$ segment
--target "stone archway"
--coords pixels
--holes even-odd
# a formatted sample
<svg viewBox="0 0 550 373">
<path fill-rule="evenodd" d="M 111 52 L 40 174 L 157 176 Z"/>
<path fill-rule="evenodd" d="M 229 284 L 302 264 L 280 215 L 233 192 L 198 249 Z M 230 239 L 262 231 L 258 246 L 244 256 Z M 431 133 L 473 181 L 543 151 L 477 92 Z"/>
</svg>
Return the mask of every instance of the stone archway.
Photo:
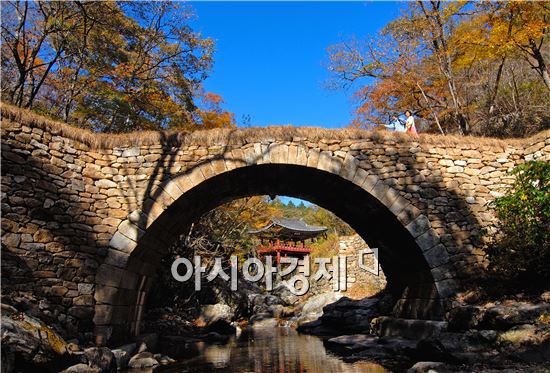
<svg viewBox="0 0 550 373">
<path fill-rule="evenodd" d="M 365 130 L 282 127 L 207 130 L 190 133 L 167 131 L 115 135 L 93 133 L 35 116 L 8 105 L 2 105 L 2 254 L 2 290 L 7 291 L 25 291 L 47 301 L 47 310 L 57 315 L 66 329 L 88 332 L 95 328 L 97 336 L 104 341 L 111 335 L 135 330 L 154 261 L 143 260 L 170 245 L 172 223 L 184 223 L 164 216 L 191 217 L 205 206 L 198 196 L 217 202 L 236 197 L 237 189 L 227 191 L 221 175 L 230 176 L 232 171 L 247 172 L 265 164 L 277 166 L 275 172 L 291 173 L 291 166 L 301 167 L 294 177 L 312 184 L 313 175 L 322 174 L 319 185 L 335 184 L 341 191 L 337 201 L 347 197 L 355 202 L 351 207 L 341 203 L 329 206 L 334 197 L 303 191 L 302 195 L 332 209 L 349 222 L 368 239 L 375 227 L 392 227 L 393 231 L 405 232 L 412 251 L 418 253 L 424 268 L 428 267 L 435 293 L 443 300 L 464 289 L 483 274 L 487 263 L 483 232 L 494 232 L 497 220 L 489 205 L 514 178 L 506 172 L 528 160 L 548 160 L 548 131 L 523 139 L 493 139 L 422 134 L 417 138 L 399 134 Z M 368 231 L 365 215 L 370 209 L 379 213 Z M 420 310 L 413 302 L 401 302 L 403 310 Z M 286 194 L 298 194 L 298 188 L 287 183 Z M 355 203 L 363 204 L 364 210 L 352 214 Z M 253 172 L 237 181 L 239 185 L 253 178 Z M 403 291 L 403 299 L 412 299 L 412 291 Z M 216 199 L 203 190 L 219 192 Z M 397 258 L 405 252 L 395 251 Z"/>
<path fill-rule="evenodd" d="M 112 238 L 106 260 L 99 268 L 96 279 L 94 323 L 97 343 L 105 343 L 110 339 L 122 338 L 138 331 L 147 294 L 153 276 L 164 250 L 182 233 L 186 226 L 211 209 L 232 199 L 253 195 L 266 194 L 289 195 L 309 200 L 332 211 L 349 224 L 372 246 L 380 249 L 380 261 L 388 280 L 388 286 L 400 299 L 394 308 L 399 316 L 415 318 L 437 318 L 441 316 L 444 300 L 455 292 L 454 271 L 445 247 L 432 227 L 428 218 L 396 191 L 376 176 L 359 167 L 354 157 L 339 158 L 305 148 L 280 145 L 270 147 L 264 152 L 259 144 L 243 152 L 231 152 L 219 158 L 204 162 L 184 173 L 176 175 L 152 189 L 141 210 L 132 212 L 119 226 Z"/>
</svg>

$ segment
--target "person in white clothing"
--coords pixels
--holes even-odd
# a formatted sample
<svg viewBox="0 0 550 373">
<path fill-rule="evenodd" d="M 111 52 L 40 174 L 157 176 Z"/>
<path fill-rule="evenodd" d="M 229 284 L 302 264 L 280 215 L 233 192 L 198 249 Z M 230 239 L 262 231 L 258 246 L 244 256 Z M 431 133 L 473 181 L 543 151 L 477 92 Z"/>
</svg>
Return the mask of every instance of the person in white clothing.
<svg viewBox="0 0 550 373">
<path fill-rule="evenodd" d="M 415 121 L 411 111 L 407 110 L 405 113 L 406 118 L 407 118 L 405 123 L 406 127 L 406 132 L 409 133 L 416 135 L 417 135 L 417 129 L 416 131 Z"/>
<path fill-rule="evenodd" d="M 405 132 L 406 130 L 405 121 L 401 118 L 400 118 L 396 115 L 391 116 L 391 121 L 389 125 L 383 125 L 390 130 L 397 132 Z"/>
</svg>

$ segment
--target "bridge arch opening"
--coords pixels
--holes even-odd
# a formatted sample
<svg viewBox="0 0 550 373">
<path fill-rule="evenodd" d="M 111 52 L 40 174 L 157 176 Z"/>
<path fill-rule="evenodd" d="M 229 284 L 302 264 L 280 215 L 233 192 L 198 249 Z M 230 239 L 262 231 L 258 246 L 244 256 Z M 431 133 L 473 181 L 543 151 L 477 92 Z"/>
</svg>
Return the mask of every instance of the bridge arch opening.
<svg viewBox="0 0 550 373">
<path fill-rule="evenodd" d="M 101 267 L 96 286 L 96 310 L 94 319 L 97 343 L 104 343 L 118 341 L 137 333 L 143 316 L 147 295 L 154 280 L 155 272 L 169 247 L 195 221 L 205 213 L 224 203 L 240 198 L 258 195 L 284 195 L 307 200 L 332 212 L 348 224 L 365 240 L 368 245 L 379 249 L 379 260 L 387 280 L 387 289 L 398 299 L 394 307 L 394 316 L 407 318 L 440 319 L 443 313 L 443 302 L 449 294 L 438 286 L 437 268 L 441 263 L 434 262 L 434 255 L 425 253 L 446 248 L 437 246 L 432 231 L 423 229 L 427 219 L 416 211 L 381 181 L 371 180 L 372 187 L 329 171 L 301 165 L 268 163 L 244 166 L 225 171 L 201 181 L 174 199 L 164 196 L 171 186 L 165 185 L 157 194 L 153 193 L 146 210 L 132 214 L 127 222 L 122 223 L 105 262 Z M 124 241 L 129 236 L 136 241 L 126 250 L 120 248 L 120 238 Z M 150 204 L 161 198 L 168 199 L 160 211 Z M 134 227 L 134 231 L 129 234 L 128 226 Z M 382 193 L 392 197 L 381 198 Z"/>
</svg>

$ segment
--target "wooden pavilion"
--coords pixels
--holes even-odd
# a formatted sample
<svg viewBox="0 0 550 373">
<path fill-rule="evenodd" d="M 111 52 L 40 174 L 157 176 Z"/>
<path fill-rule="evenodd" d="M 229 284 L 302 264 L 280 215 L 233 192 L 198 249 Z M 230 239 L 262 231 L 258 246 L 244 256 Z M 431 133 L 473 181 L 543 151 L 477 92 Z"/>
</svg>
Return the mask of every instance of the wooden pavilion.
<svg viewBox="0 0 550 373">
<path fill-rule="evenodd" d="M 270 223 L 264 227 L 257 230 L 250 230 L 249 233 L 255 235 L 259 238 L 261 243 L 258 248 L 257 252 L 261 258 L 268 255 L 275 255 L 278 264 L 281 257 L 291 256 L 301 258 L 311 253 L 312 249 L 306 246 L 306 243 L 316 240 L 320 235 L 326 235 L 327 227 L 309 225 L 301 219 L 279 218 L 273 218 Z"/>
</svg>

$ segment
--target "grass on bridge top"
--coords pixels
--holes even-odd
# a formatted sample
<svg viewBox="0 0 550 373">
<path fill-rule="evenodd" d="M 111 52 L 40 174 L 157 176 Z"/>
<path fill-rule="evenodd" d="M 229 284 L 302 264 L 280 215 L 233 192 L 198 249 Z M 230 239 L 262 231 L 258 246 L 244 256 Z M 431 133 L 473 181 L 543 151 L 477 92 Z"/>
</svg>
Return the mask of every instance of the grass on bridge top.
<svg viewBox="0 0 550 373">
<path fill-rule="evenodd" d="M 394 141 L 399 143 L 408 142 L 416 142 L 437 145 L 489 146 L 504 149 L 507 145 L 527 143 L 540 137 L 545 138 L 550 137 L 550 130 L 544 131 L 530 138 L 522 139 L 503 139 L 468 136 L 428 134 L 420 134 L 417 139 L 405 133 L 401 133 L 352 128 L 330 129 L 314 127 L 273 126 L 265 127 L 229 128 L 200 130 L 194 132 L 173 130 L 159 131 L 140 131 L 116 134 L 110 133 L 98 133 L 44 117 L 29 110 L 16 107 L 2 102 L 0 105 L 3 128 L 9 130 L 9 121 L 36 128 L 77 141 L 93 149 L 107 149 L 118 147 L 160 145 L 171 147 L 177 147 L 185 145 L 203 145 L 210 146 L 231 144 L 236 145 L 242 145 L 271 139 L 280 141 L 307 140 L 315 142 L 323 139 L 328 140 L 370 140 L 378 142 Z"/>
</svg>

